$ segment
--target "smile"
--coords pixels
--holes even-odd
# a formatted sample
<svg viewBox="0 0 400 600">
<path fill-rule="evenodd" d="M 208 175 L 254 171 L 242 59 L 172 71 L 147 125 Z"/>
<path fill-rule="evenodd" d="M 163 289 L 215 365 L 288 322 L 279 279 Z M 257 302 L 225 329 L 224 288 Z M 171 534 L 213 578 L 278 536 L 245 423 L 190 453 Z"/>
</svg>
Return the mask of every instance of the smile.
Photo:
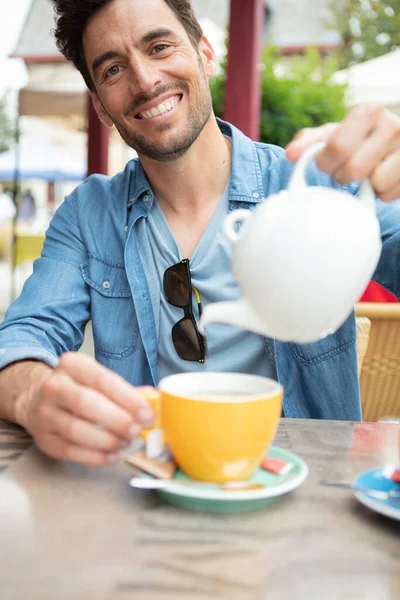
<svg viewBox="0 0 400 600">
<path fill-rule="evenodd" d="M 143 111 L 137 114 L 136 118 L 144 120 L 147 120 L 156 118 L 171 112 L 180 102 L 182 98 L 182 95 L 174 95 L 165 100 L 159 104 L 153 107 Z"/>
</svg>

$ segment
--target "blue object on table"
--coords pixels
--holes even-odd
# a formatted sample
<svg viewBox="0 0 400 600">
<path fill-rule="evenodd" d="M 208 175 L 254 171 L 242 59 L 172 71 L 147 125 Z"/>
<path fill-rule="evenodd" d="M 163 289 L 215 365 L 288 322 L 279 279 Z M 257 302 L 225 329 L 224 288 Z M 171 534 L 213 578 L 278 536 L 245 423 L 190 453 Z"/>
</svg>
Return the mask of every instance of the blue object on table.
<svg viewBox="0 0 400 600">
<path fill-rule="evenodd" d="M 380 499 L 371 496 L 363 492 L 356 492 L 355 495 L 358 500 L 366 506 L 379 513 L 394 519 L 400 521 L 400 501 L 394 498 Z M 383 491 L 388 491 L 400 488 L 400 484 L 390 481 L 384 474 L 384 468 L 378 468 L 361 473 L 353 483 L 354 486 L 361 487 Z"/>
</svg>

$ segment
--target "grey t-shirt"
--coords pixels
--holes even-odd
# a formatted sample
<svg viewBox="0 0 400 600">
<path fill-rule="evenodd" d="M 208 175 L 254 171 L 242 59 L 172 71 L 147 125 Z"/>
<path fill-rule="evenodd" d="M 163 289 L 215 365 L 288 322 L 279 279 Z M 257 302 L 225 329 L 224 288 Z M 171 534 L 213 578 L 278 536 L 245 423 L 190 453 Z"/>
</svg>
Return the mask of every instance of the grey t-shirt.
<svg viewBox="0 0 400 600">
<path fill-rule="evenodd" d="M 163 290 L 163 279 L 165 270 L 185 258 L 181 255 L 178 245 L 158 202 L 155 200 L 146 220 L 146 226 L 155 267 L 159 276 L 161 293 L 159 306 L 160 316 L 157 374 L 158 381 L 164 377 L 176 373 L 190 371 L 223 371 L 238 372 L 261 375 L 276 379 L 275 365 L 264 340 L 261 336 L 230 325 L 220 324 L 210 324 L 206 330 L 207 350 L 207 358 L 205 363 L 181 360 L 174 347 L 171 334 L 173 326 L 184 316 L 183 309 L 172 306 L 166 299 Z M 228 185 L 220 202 L 190 261 L 192 283 L 199 291 L 203 307 L 212 302 L 234 300 L 240 297 L 240 289 L 231 269 L 231 246 L 222 229 L 222 222 L 228 211 Z M 197 322 L 199 315 L 196 297 L 193 293 L 193 313 Z"/>
</svg>

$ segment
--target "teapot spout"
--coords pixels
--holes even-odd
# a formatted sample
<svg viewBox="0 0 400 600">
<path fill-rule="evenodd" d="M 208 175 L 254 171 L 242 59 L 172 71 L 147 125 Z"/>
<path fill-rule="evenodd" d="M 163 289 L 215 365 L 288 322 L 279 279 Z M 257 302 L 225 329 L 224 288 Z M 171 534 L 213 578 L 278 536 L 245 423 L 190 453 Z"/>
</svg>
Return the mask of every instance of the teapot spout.
<svg viewBox="0 0 400 600">
<path fill-rule="evenodd" d="M 206 326 L 210 323 L 218 323 L 229 324 L 265 336 L 269 336 L 268 329 L 262 320 L 250 305 L 243 299 L 234 301 L 211 303 L 205 307 L 199 322 L 199 330 L 204 335 Z"/>
</svg>

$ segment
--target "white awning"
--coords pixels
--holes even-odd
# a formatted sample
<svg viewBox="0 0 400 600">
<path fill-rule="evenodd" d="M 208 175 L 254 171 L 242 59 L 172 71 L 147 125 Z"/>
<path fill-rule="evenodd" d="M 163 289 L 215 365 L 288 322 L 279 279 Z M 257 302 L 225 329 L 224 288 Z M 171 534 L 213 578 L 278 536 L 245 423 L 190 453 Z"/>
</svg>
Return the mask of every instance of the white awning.
<svg viewBox="0 0 400 600">
<path fill-rule="evenodd" d="M 351 105 L 357 104 L 361 102 L 368 102 L 381 104 L 388 108 L 400 112 L 400 81 L 399 77 L 400 67 L 400 49 L 387 54 L 335 73 L 332 78 L 336 83 L 348 83 L 348 100 Z"/>
</svg>

